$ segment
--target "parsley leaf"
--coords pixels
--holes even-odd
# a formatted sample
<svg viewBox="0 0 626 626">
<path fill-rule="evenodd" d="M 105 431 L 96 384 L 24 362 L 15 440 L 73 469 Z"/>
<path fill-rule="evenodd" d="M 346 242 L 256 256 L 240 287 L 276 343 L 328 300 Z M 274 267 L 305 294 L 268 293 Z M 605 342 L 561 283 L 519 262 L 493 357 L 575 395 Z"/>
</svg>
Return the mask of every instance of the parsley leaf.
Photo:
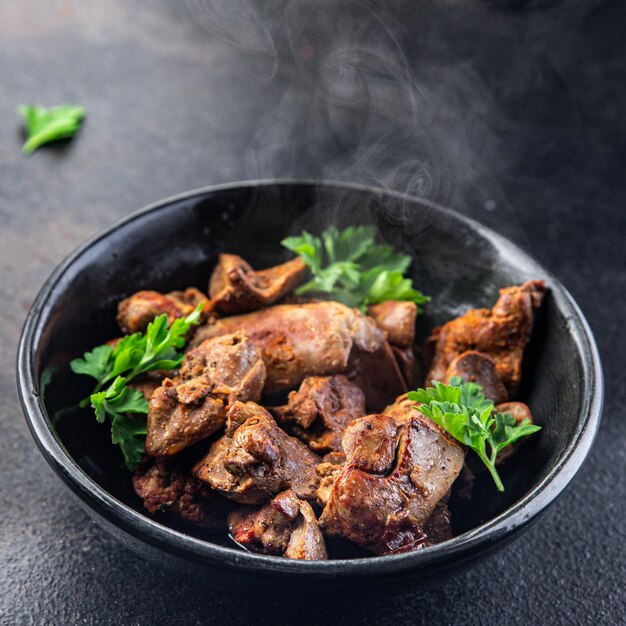
<svg viewBox="0 0 626 626">
<path fill-rule="evenodd" d="M 113 443 L 120 446 L 127 468 L 133 470 L 139 462 L 144 452 L 146 429 L 145 419 L 138 419 L 134 414 L 148 414 L 148 403 L 141 392 L 126 386 L 126 380 L 122 377 L 117 377 L 108 389 L 91 395 L 90 400 L 98 422 L 103 424 L 108 415 L 111 425 L 111 438 Z"/>
<path fill-rule="evenodd" d="M 71 362 L 70 367 L 75 373 L 90 376 L 96 380 L 96 385 L 92 394 L 78 405 L 83 408 L 91 406 L 99 423 L 104 423 L 108 416 L 111 426 L 112 442 L 120 446 L 128 469 L 134 470 L 143 453 L 146 430 L 145 421 L 129 414 L 148 414 L 148 403 L 140 392 L 127 386 L 132 379 L 144 373 L 155 370 L 169 370 L 177 368 L 185 357 L 179 350 L 186 344 L 186 336 L 191 326 L 199 324 L 203 303 L 185 318 L 177 318 L 169 327 L 166 313 L 157 317 L 148 326 L 145 333 L 137 333 L 123 337 L 114 347 L 106 344 L 98 347 Z"/>
<path fill-rule="evenodd" d="M 104 378 L 110 367 L 110 362 L 114 348 L 110 345 L 102 345 L 95 348 L 90 352 L 85 353 L 82 358 L 73 360 L 69 365 L 75 373 L 88 375 L 99 381 Z"/>
<path fill-rule="evenodd" d="M 299 236 L 289 237 L 281 242 L 283 246 L 299 255 L 311 271 L 312 279 L 296 289 L 296 294 L 303 295 L 308 293 L 323 294 L 347 305 L 365 310 L 368 304 L 373 304 L 388 300 L 414 301 L 419 307 L 430 299 L 414 288 L 411 279 L 403 277 L 411 261 L 410 256 L 398 253 L 389 245 L 376 243 L 376 230 L 374 226 L 352 226 L 340 231 L 332 225 L 317 237 L 305 231 Z"/>
<path fill-rule="evenodd" d="M 415 408 L 440 426 L 456 439 L 476 452 L 490 472 L 499 491 L 505 491 L 495 465 L 497 455 L 500 450 L 526 436 L 538 431 L 542 427 L 532 424 L 528 418 L 519 423 L 509 413 L 503 414 L 495 410 L 493 402 L 485 398 L 481 386 L 473 382 L 465 382 L 459 377 L 453 377 L 448 385 L 435 381 L 432 387 L 409 392 L 408 398 L 418 403 Z"/>
<path fill-rule="evenodd" d="M 73 137 L 78 131 L 85 116 L 85 109 L 81 106 L 67 104 L 49 108 L 33 105 L 22 105 L 18 107 L 18 113 L 23 117 L 27 132 L 27 139 L 22 148 L 23 153 L 29 154 L 42 145 L 46 143 L 60 139 Z"/>
<path fill-rule="evenodd" d="M 419 305 L 428 302 L 430 298 L 413 288 L 411 279 L 405 278 L 401 272 L 397 271 L 393 271 L 383 270 L 372 283 L 367 292 L 367 299 L 368 303 L 373 303 L 382 302 L 387 300 L 412 301 Z"/>
</svg>

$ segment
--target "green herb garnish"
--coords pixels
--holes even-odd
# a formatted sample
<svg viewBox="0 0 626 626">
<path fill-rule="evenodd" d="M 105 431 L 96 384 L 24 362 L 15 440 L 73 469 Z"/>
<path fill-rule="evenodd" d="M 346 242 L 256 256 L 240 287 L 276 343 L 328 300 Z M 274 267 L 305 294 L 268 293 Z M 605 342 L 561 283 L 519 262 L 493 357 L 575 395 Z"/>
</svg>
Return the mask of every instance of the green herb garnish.
<svg viewBox="0 0 626 626">
<path fill-rule="evenodd" d="M 55 140 L 73 137 L 78 131 L 85 116 L 85 109 L 80 106 L 66 104 L 49 108 L 33 105 L 22 105 L 18 107 L 18 113 L 24 118 L 27 134 L 27 139 L 22 148 L 23 153 L 29 154 L 42 145 Z"/>
<path fill-rule="evenodd" d="M 301 236 L 288 237 L 281 242 L 284 247 L 298 254 L 313 273 L 311 280 L 296 289 L 296 295 L 313 294 L 323 294 L 346 305 L 366 310 L 367 305 L 389 300 L 415 301 L 418 307 L 431 299 L 412 287 L 412 280 L 403 276 L 411 262 L 410 256 L 398 253 L 389 245 L 375 243 L 376 229 L 372 226 L 353 226 L 340 231 L 332 225 L 318 237 L 304 231 Z"/>
<path fill-rule="evenodd" d="M 148 414 L 148 403 L 140 392 L 127 386 L 128 382 L 140 375 L 153 370 L 169 370 L 177 368 L 185 356 L 179 351 L 186 343 L 185 337 L 191 326 L 199 324 L 202 303 L 186 318 L 177 318 L 168 328 L 168 319 L 166 314 L 157 317 L 148 326 L 145 333 L 137 333 L 123 337 L 115 347 L 106 344 L 97 347 L 71 362 L 70 367 L 76 373 L 90 376 L 96 380 L 94 391 L 78 405 L 82 408 L 92 405 L 97 421 L 102 424 L 108 416 L 111 426 L 112 442 L 120 446 L 128 469 L 134 470 L 143 454 L 146 431 L 145 420 L 138 419 L 132 414 Z"/>
<path fill-rule="evenodd" d="M 432 420 L 456 439 L 476 452 L 489 471 L 499 491 L 505 491 L 495 465 L 497 455 L 500 450 L 524 437 L 537 432 L 542 427 L 532 424 L 527 418 L 518 423 L 509 412 L 504 414 L 495 410 L 493 402 L 485 398 L 481 386 L 473 382 L 465 382 L 459 377 L 453 377 L 448 385 L 435 381 L 433 387 L 419 389 L 408 393 L 408 398 L 420 405 L 413 407 Z"/>
</svg>

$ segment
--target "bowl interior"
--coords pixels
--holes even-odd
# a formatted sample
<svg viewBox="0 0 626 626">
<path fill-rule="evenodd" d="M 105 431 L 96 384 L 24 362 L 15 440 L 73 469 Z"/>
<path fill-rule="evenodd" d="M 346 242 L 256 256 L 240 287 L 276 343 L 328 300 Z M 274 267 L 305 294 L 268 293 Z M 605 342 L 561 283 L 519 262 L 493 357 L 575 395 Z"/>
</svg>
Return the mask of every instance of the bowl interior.
<svg viewBox="0 0 626 626">
<path fill-rule="evenodd" d="M 506 491 L 499 495 L 486 475 L 477 486 L 470 506 L 452 502 L 455 533 L 465 532 L 496 516 L 528 493 L 561 458 L 579 426 L 585 391 L 584 353 L 573 331 L 574 318 L 567 297 L 538 264 L 492 232 L 440 208 L 415 200 L 365 189 L 328 185 L 294 184 L 263 184 L 220 189 L 180 198 L 135 215 L 84 248 L 63 271 L 53 276 L 48 285 L 49 292 L 34 331 L 33 365 L 37 381 L 47 381 L 40 391 L 48 416 L 76 402 L 89 391 L 89 380 L 70 374 L 67 362 L 90 348 L 120 334 L 115 323 L 117 301 L 142 288 L 166 291 L 195 286 L 204 291 L 219 252 L 238 253 L 258 268 L 286 260 L 291 255 L 279 245 L 283 237 L 306 229 L 316 233 L 328 225 L 376 224 L 381 238 L 413 256 L 411 271 L 416 285 L 433 298 L 418 321 L 418 334 L 423 340 L 432 328 L 464 312 L 468 307 L 492 306 L 500 288 L 534 278 L 545 278 L 552 289 L 540 313 L 524 365 L 524 384 L 521 394 L 543 428 L 503 473 Z M 57 434 L 62 445 L 88 476 L 118 500 L 143 514 L 118 450 L 110 442 L 110 431 L 84 412 L 65 417 L 59 424 Z M 233 546 L 226 537 L 205 536 L 206 540 Z"/>
</svg>

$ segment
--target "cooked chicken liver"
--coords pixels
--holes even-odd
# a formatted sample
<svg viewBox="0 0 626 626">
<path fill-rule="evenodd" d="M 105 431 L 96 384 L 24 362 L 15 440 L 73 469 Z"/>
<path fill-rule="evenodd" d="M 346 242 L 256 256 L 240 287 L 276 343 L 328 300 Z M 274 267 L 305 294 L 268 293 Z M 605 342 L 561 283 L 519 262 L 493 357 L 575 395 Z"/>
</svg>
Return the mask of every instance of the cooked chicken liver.
<svg viewBox="0 0 626 626">
<path fill-rule="evenodd" d="M 187 354 L 181 366 L 179 375 L 173 379 L 165 379 L 162 385 L 153 392 L 149 404 L 147 423 L 146 452 L 152 456 L 162 456 L 175 454 L 194 443 L 211 435 L 224 425 L 228 408 L 234 400 L 259 400 L 265 379 L 265 367 L 261 358 L 251 341 L 241 333 L 235 333 L 230 335 L 209 339 Z"/>
<path fill-rule="evenodd" d="M 314 499 L 319 480 L 315 469 L 321 459 L 299 440 L 286 434 L 264 408 L 252 402 L 235 402 L 228 413 L 225 435 L 213 444 L 209 452 L 193 469 L 195 475 L 228 498 L 244 504 L 257 504 L 290 487 L 300 499 Z"/>
<path fill-rule="evenodd" d="M 244 331 L 261 353 L 267 370 L 266 394 L 297 387 L 307 376 L 345 373 L 352 350 L 357 348 L 365 352 L 373 352 L 385 345 L 385 336 L 372 319 L 355 310 L 336 302 L 329 301 L 294 305 L 294 304 L 277 305 L 251 313 L 220 319 L 199 329 L 190 345 L 195 346 L 203 340 L 240 330 Z"/>
<path fill-rule="evenodd" d="M 328 535 L 341 535 L 379 555 L 418 549 L 429 541 L 424 527 L 440 501 L 446 496 L 463 465 L 464 452 L 460 446 L 432 422 L 413 409 L 409 401 L 401 400 L 399 404 L 390 407 L 390 414 L 372 415 L 356 420 L 348 426 L 342 443 L 348 459 L 334 481 L 320 520 L 321 527 Z"/>
<path fill-rule="evenodd" d="M 170 325 L 177 318 L 184 317 L 192 313 L 199 303 L 204 303 L 203 312 L 207 313 L 209 301 L 207 297 L 196 288 L 188 288 L 184 292 L 176 291 L 164 294 L 154 291 L 141 291 L 121 301 L 118 306 L 117 320 L 121 330 L 126 334 L 145 331 L 149 323 L 160 315 L 167 314 Z"/>
<path fill-rule="evenodd" d="M 453 359 L 447 369 L 445 379 L 441 382 L 449 383 L 453 377 L 460 377 L 463 381 L 470 382 L 474 382 L 482 386 L 484 395 L 488 399 L 492 400 L 495 404 L 505 402 L 508 398 L 508 392 L 498 373 L 495 365 L 492 359 L 486 355 L 476 351 L 466 351 Z"/>
<path fill-rule="evenodd" d="M 204 483 L 190 475 L 189 470 L 175 461 L 156 460 L 142 466 L 134 473 L 132 481 L 135 492 L 143 501 L 145 507 L 152 514 L 163 513 L 183 522 L 211 530 L 223 529 L 226 525 L 226 503 Z"/>
<path fill-rule="evenodd" d="M 356 347 L 351 352 L 348 364 L 347 377 L 364 391 L 369 412 L 381 411 L 393 398 L 407 391 L 405 380 L 389 343 L 385 341 L 376 351 L 366 351 Z"/>
<path fill-rule="evenodd" d="M 373 317 L 380 328 L 385 331 L 390 345 L 405 348 L 412 346 L 415 340 L 415 327 L 417 315 L 417 306 L 414 302 L 402 301 L 386 301 L 381 303 L 368 306 L 367 313 Z"/>
<path fill-rule="evenodd" d="M 341 451 L 341 441 L 345 428 L 352 420 L 365 415 L 365 396 L 359 387 L 352 383 L 343 375 L 325 377 L 307 377 L 302 383 L 298 391 L 290 392 L 287 405 L 270 409 L 278 424 L 306 443 L 315 453 L 323 454 L 333 451 Z"/>
<path fill-rule="evenodd" d="M 232 314 L 249 312 L 276 302 L 291 291 L 303 281 L 307 271 L 307 267 L 299 257 L 280 265 L 263 270 L 256 271 L 240 256 L 229 254 L 220 254 L 218 263 L 211 276 L 209 286 L 209 294 L 211 298 L 211 308 L 222 314 Z"/>
<path fill-rule="evenodd" d="M 543 281 L 530 281 L 520 286 L 508 287 L 500 291 L 500 296 L 492 309 L 472 309 L 462 316 L 449 322 L 434 332 L 435 353 L 431 368 L 426 378 L 426 384 L 430 385 L 433 380 L 444 381 L 448 367 L 455 357 L 469 350 L 476 350 L 491 358 L 501 379 L 511 397 L 515 395 L 520 383 L 523 352 L 530 338 L 536 311 L 540 305 L 546 290 Z"/>
<path fill-rule="evenodd" d="M 304 560 L 319 560 L 328 558 L 324 540 L 313 510 L 309 503 L 299 499 L 291 489 L 279 494 L 272 500 L 259 509 L 243 509 L 232 512 L 228 518 L 229 529 L 234 539 L 241 545 L 253 552 Z"/>
</svg>

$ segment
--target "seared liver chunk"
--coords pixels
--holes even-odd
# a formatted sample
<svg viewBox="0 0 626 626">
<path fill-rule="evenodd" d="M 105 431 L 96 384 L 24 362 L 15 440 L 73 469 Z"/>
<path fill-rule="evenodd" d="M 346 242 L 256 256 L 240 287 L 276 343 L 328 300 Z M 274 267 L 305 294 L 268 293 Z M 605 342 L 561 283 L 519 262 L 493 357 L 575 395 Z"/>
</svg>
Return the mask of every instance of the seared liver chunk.
<svg viewBox="0 0 626 626">
<path fill-rule="evenodd" d="M 305 279 L 307 267 L 299 257 L 283 264 L 263 270 L 256 271 L 240 256 L 229 254 L 220 254 L 218 263 L 211 276 L 209 286 L 209 294 L 211 298 L 211 308 L 222 314 L 232 314 L 249 312 L 274 303 L 290 292 Z"/>
<path fill-rule="evenodd" d="M 345 373 L 349 358 L 354 348 L 367 352 L 374 352 L 386 344 L 384 334 L 372 319 L 355 310 L 335 302 L 316 302 L 304 304 L 288 304 L 272 306 L 252 313 L 220 319 L 199 329 L 192 343 L 194 347 L 205 339 L 231 333 L 239 330 L 244 331 L 260 352 L 267 370 L 266 393 L 296 388 L 306 377 Z"/>
<path fill-rule="evenodd" d="M 299 440 L 286 434 L 264 408 L 252 402 L 245 403 L 235 402 L 228 413 L 225 435 L 213 444 L 209 452 L 193 469 L 195 475 L 228 498 L 244 504 L 257 504 L 290 487 L 300 499 L 314 499 L 319 480 L 315 469 L 321 459 Z"/>
<path fill-rule="evenodd" d="M 207 340 L 186 355 L 181 366 L 179 375 L 173 379 L 167 379 L 152 393 L 149 404 L 147 424 L 146 453 L 152 456 L 165 456 L 175 454 L 194 443 L 211 435 L 224 425 L 228 408 L 236 400 L 259 400 L 265 380 L 265 368 L 261 358 L 251 341 L 240 332 L 229 335 Z"/>
<path fill-rule="evenodd" d="M 145 507 L 152 514 L 161 513 L 172 517 L 180 521 L 210 530 L 223 529 L 226 524 L 225 502 L 205 484 L 190 475 L 189 470 L 175 461 L 158 460 L 140 468 L 133 474 L 133 486 L 136 493 L 143 501 Z"/>
<path fill-rule="evenodd" d="M 464 450 L 432 422 L 413 409 L 409 401 L 404 400 L 390 408 L 390 414 L 371 415 L 354 421 L 346 430 L 343 443 L 347 459 L 345 464 L 337 474 L 330 489 L 324 484 L 321 495 L 327 503 L 320 519 L 320 525 L 326 534 L 343 536 L 379 555 L 414 550 L 427 544 L 429 540 L 425 526 L 439 502 L 445 499 L 464 462 Z"/>
<path fill-rule="evenodd" d="M 236 542 L 253 552 L 304 560 L 319 560 L 328 558 L 324 540 L 312 508 L 308 502 L 299 499 L 291 489 L 279 494 L 272 500 L 259 509 L 242 509 L 231 513 L 228 518 L 229 529 Z"/>
<path fill-rule="evenodd" d="M 203 312 L 206 313 L 209 301 L 207 297 L 195 288 L 188 288 L 184 292 L 176 291 L 164 294 L 154 291 L 141 291 L 121 301 L 118 306 L 117 321 L 123 333 L 128 334 L 145 331 L 149 323 L 162 314 L 167 314 L 170 325 L 177 318 L 184 317 L 192 313 L 199 303 L 204 303 Z"/>
<path fill-rule="evenodd" d="M 434 380 L 444 381 L 449 366 L 456 357 L 469 350 L 475 350 L 489 357 L 493 362 L 497 372 L 511 397 L 515 395 L 520 384 L 522 359 L 525 347 L 530 339 L 536 310 L 540 307 L 546 288 L 543 281 L 530 281 L 520 286 L 508 287 L 500 291 L 500 296 L 492 309 L 471 309 L 464 315 L 449 322 L 434 331 L 431 342 L 434 346 L 434 358 L 426 380 L 427 386 Z"/>
<path fill-rule="evenodd" d="M 323 454 L 333 451 L 341 451 L 341 441 L 345 428 L 352 420 L 365 415 L 365 397 L 360 388 L 341 375 L 324 377 L 308 377 L 302 383 L 298 391 L 290 392 L 287 405 L 270 409 L 278 423 L 307 444 L 316 453 Z"/>
</svg>

